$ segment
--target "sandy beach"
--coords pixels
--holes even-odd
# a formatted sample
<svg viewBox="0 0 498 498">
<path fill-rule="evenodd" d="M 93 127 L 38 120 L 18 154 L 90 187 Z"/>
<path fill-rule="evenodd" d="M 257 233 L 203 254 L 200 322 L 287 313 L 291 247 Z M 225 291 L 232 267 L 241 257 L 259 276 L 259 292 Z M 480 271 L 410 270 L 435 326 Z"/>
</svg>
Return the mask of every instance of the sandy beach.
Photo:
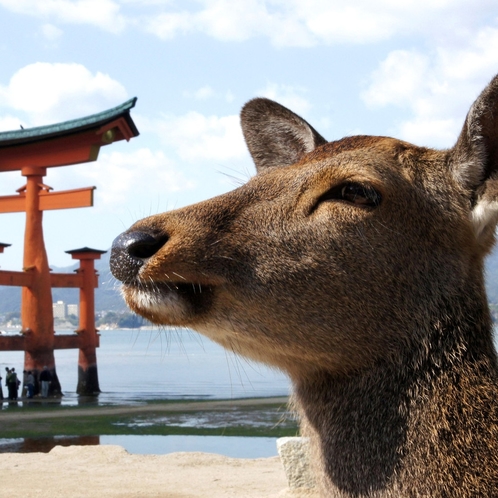
<svg viewBox="0 0 498 498">
<path fill-rule="evenodd" d="M 207 498 L 230 497 L 247 498 L 258 497 L 262 498 L 281 497 L 316 498 L 317 494 L 304 490 L 290 490 L 279 457 L 252 459 L 236 459 L 213 454 L 186 452 L 163 455 L 131 455 L 120 446 L 84 446 L 56 447 L 48 453 L 9 453 L 0 455 L 1 495 L 29 498 L 110 498 L 157 497 L 178 498 L 203 497 Z"/>
</svg>

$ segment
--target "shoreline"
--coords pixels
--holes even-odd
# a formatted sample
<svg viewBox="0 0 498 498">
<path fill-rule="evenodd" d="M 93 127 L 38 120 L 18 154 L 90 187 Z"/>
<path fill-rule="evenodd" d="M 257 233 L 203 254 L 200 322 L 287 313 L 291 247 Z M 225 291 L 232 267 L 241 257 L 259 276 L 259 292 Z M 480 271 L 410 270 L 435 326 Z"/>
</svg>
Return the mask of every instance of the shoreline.
<svg viewBox="0 0 498 498">
<path fill-rule="evenodd" d="M 141 436 L 214 436 L 267 437 L 275 438 L 297 435 L 299 430 L 295 416 L 290 411 L 288 405 L 288 397 L 268 397 L 219 400 L 155 401 L 137 405 L 97 406 L 90 404 L 83 406 L 61 406 L 54 402 L 50 403 L 37 402 L 25 407 L 10 407 L 0 411 L 0 438 L 5 440 L 19 438 L 32 439 L 79 436 L 124 436 L 128 435 Z"/>
<path fill-rule="evenodd" d="M 255 407 L 278 404 L 289 404 L 289 396 L 280 396 L 278 397 L 267 397 L 245 398 L 210 400 L 200 399 L 180 401 L 172 400 L 153 401 L 144 400 L 145 405 L 106 405 L 96 406 L 92 404 L 75 406 L 60 406 L 61 398 L 20 398 L 14 402 L 4 399 L 3 403 L 26 403 L 31 406 L 14 407 L 0 410 L 0 421 L 5 421 L 23 419 L 31 420 L 45 418 L 74 417 L 85 415 L 116 415 L 157 412 L 187 412 L 207 410 L 224 410 L 235 407 Z M 51 405 L 51 411 L 38 411 L 33 408 L 38 407 L 47 408 L 45 405 Z"/>
</svg>

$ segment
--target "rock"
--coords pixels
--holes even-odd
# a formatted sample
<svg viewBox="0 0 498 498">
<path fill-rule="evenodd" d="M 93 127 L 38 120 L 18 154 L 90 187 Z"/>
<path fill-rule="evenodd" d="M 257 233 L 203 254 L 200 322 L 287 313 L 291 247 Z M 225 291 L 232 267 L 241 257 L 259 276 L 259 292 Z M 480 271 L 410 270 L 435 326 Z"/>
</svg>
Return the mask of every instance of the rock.
<svg viewBox="0 0 498 498">
<path fill-rule="evenodd" d="M 310 455 L 309 442 L 308 438 L 300 437 L 285 437 L 277 439 L 277 449 L 283 465 L 290 489 L 307 488 L 311 489 L 315 487 L 315 481 L 310 468 Z"/>
</svg>

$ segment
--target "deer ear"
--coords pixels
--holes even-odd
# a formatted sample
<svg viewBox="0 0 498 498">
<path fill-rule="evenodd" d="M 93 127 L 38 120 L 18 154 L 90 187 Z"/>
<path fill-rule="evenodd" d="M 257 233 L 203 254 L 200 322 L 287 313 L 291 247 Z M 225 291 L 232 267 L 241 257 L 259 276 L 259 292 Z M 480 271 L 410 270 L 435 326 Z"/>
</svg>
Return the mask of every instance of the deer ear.
<svg viewBox="0 0 498 498">
<path fill-rule="evenodd" d="M 303 119 L 288 109 L 273 101 L 263 98 L 257 98 L 248 102 L 241 111 L 241 125 L 246 142 L 258 172 L 270 168 L 285 166 L 298 162 L 302 157 L 327 141 Z"/>
<path fill-rule="evenodd" d="M 451 153 L 451 170 L 454 177 L 465 189 L 469 194 L 471 209 L 471 219 L 477 239 L 486 252 L 490 250 L 494 242 L 494 234 L 498 219 L 498 76 L 496 76 L 484 90 L 472 106 L 468 114 L 462 131 L 456 144 Z"/>
</svg>

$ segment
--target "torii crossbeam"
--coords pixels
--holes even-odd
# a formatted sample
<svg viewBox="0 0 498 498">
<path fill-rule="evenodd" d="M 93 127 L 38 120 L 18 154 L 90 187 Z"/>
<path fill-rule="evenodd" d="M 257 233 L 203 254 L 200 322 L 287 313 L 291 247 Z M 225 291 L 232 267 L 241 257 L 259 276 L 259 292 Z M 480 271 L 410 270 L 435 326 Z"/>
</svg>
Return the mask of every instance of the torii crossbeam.
<svg viewBox="0 0 498 498">
<path fill-rule="evenodd" d="M 61 393 L 55 365 L 54 348 L 80 348 L 77 392 L 81 394 L 94 394 L 100 391 L 98 380 L 95 349 L 98 345 L 98 338 L 94 317 L 94 287 L 98 286 L 92 260 L 98 259 L 103 252 L 86 248 L 68 252 L 81 261 L 77 275 L 50 273 L 43 235 L 42 220 L 44 210 L 89 207 L 93 205 L 93 187 L 56 192 L 42 182 L 48 168 L 71 165 L 96 160 L 101 147 L 123 139 L 129 140 L 139 134 L 130 113 L 136 102 L 134 98 L 115 108 L 83 118 L 53 125 L 0 133 L 0 172 L 19 170 L 26 179 L 26 184 L 17 191 L 17 195 L 0 196 L 0 213 L 26 212 L 26 220 L 24 244 L 23 272 L 0 271 L 0 285 L 22 286 L 22 304 L 21 308 L 22 336 L 0 337 L 0 350 L 25 350 L 24 369 L 33 371 L 36 379 L 45 365 L 52 373 L 51 392 Z M 55 335 L 51 287 L 80 287 L 80 325 L 76 335 Z"/>
</svg>

